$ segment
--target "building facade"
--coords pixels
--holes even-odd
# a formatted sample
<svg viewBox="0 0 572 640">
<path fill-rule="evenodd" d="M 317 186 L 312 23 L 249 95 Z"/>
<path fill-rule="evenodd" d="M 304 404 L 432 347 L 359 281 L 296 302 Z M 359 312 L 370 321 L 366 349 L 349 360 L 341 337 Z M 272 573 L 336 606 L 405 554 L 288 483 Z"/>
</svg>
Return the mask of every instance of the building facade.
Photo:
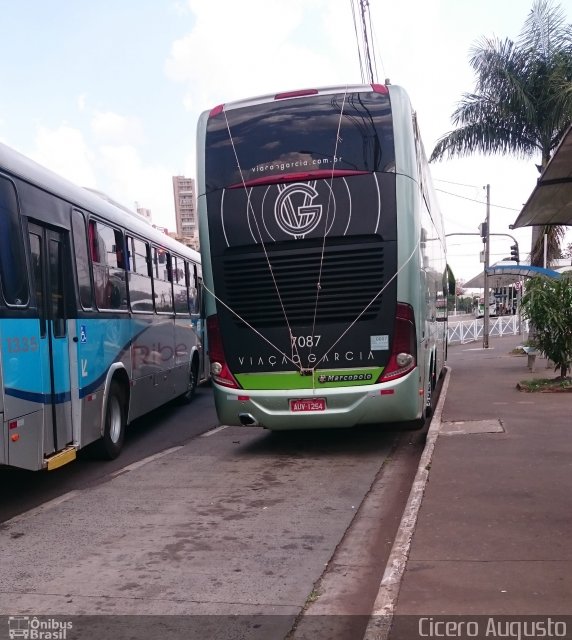
<svg viewBox="0 0 572 640">
<path fill-rule="evenodd" d="M 196 214 L 195 183 L 194 179 L 182 176 L 173 176 L 173 188 L 177 234 L 177 238 L 188 246 L 198 249 L 198 228 Z"/>
<path fill-rule="evenodd" d="M 137 213 L 143 217 L 151 224 L 152 224 L 152 219 L 151 210 L 147 208 L 141 207 L 136 202 L 136 207 Z"/>
</svg>

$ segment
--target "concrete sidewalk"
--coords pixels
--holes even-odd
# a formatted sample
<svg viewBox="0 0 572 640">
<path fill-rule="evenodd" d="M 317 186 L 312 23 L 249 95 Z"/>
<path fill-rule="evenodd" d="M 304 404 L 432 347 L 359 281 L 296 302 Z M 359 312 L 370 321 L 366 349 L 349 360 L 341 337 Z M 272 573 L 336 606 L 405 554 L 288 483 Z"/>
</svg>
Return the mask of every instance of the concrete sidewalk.
<svg viewBox="0 0 572 640">
<path fill-rule="evenodd" d="M 373 613 L 385 613 L 392 623 L 391 630 L 373 619 L 366 637 L 412 640 L 423 637 L 496 637 L 501 637 L 504 630 L 511 631 L 506 637 L 531 637 L 572 637 L 572 393 L 523 393 L 515 388 L 518 381 L 534 377 L 556 377 L 552 368 L 546 369 L 546 360 L 537 360 L 534 374 L 527 369 L 527 357 L 510 354 L 523 340 L 518 336 L 492 338 L 486 351 L 480 343 L 450 347 L 446 394 L 427 439 L 432 448 L 431 459 L 422 461 L 426 468 L 418 471 L 427 475 L 407 550 L 393 602 L 380 595 Z M 454 621 L 445 634 L 442 621 Z M 514 626 L 494 627 L 501 620 Z M 546 625 L 524 628 L 523 623 Z"/>
</svg>

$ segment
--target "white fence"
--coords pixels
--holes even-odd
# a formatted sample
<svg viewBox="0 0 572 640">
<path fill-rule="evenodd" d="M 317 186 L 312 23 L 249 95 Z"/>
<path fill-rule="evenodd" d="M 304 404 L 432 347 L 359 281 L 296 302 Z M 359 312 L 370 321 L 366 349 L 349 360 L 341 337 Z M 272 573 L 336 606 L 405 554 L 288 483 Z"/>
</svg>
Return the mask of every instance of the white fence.
<svg viewBox="0 0 572 640">
<path fill-rule="evenodd" d="M 482 339 L 483 335 L 483 319 L 475 319 L 471 321 L 455 321 L 450 319 L 448 326 L 448 340 L 450 344 L 459 343 L 464 344 Z M 526 323 L 516 315 L 489 318 L 489 337 L 508 335 L 518 335 L 523 333 L 527 333 Z"/>
</svg>

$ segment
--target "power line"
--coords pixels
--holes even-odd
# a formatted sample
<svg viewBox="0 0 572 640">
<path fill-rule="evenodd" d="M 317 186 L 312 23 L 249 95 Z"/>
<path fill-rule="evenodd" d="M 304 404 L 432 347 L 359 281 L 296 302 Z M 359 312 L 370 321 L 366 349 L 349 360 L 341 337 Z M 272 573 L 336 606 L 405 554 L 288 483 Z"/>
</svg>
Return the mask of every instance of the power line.
<svg viewBox="0 0 572 640">
<path fill-rule="evenodd" d="M 366 60 L 369 73 L 369 79 L 371 83 L 375 82 L 373 71 L 368 34 L 366 14 L 369 8 L 369 0 L 360 0 L 360 5 L 362 24 L 363 34 L 364 52 Z"/>
<path fill-rule="evenodd" d="M 445 194 L 454 196 L 458 198 L 474 202 L 481 204 L 486 204 L 485 201 L 478 200 L 473 198 L 471 198 L 436 188 L 435 190 Z M 522 210 L 515 208 L 501 205 L 496 205 L 490 202 L 490 206 L 494 206 L 494 207 L 518 212 Z"/>
<path fill-rule="evenodd" d="M 370 49 L 370 41 L 373 50 L 373 42 L 371 17 L 368 18 L 369 6 L 369 0 L 350 0 L 351 4 L 354 27 L 358 49 L 358 56 L 362 82 L 376 83 L 376 79 L 377 69 L 375 61 L 372 62 L 372 53 Z M 361 22 L 359 30 L 356 3 L 359 5 L 359 14 Z M 374 74 L 374 65 L 376 72 Z"/>
<path fill-rule="evenodd" d="M 460 186 L 471 188 L 480 189 L 482 188 L 482 185 L 472 185 L 446 180 L 434 178 L 432 179 L 436 182 L 442 182 L 455 185 Z"/>
<path fill-rule="evenodd" d="M 360 70 L 360 74 L 362 83 L 365 83 L 363 64 L 361 53 L 357 22 L 355 9 L 354 0 L 350 0 L 353 21 L 356 40 L 358 57 Z"/>
</svg>

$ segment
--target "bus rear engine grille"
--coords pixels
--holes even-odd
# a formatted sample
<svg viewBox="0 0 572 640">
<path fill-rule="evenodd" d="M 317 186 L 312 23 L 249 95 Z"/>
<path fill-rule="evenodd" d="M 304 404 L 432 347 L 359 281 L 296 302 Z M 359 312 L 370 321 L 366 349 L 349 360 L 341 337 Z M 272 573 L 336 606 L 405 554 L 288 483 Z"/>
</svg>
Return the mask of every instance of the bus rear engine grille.
<svg viewBox="0 0 572 640">
<path fill-rule="evenodd" d="M 243 252 L 224 256 L 224 282 L 228 307 L 255 327 L 268 327 L 283 326 L 285 322 L 283 304 L 290 325 L 311 325 L 314 319 L 317 285 L 319 278 L 322 248 L 286 251 L 268 251 L 268 257 L 277 286 L 275 286 L 266 257 L 263 253 Z M 383 246 L 367 245 L 334 247 L 326 246 L 322 267 L 316 320 L 320 323 L 353 322 L 362 311 L 361 319 L 368 320 L 377 317 L 382 301 L 382 295 L 373 300 L 385 284 L 384 254 Z M 236 325 L 242 326 L 242 322 L 234 315 Z"/>
</svg>

